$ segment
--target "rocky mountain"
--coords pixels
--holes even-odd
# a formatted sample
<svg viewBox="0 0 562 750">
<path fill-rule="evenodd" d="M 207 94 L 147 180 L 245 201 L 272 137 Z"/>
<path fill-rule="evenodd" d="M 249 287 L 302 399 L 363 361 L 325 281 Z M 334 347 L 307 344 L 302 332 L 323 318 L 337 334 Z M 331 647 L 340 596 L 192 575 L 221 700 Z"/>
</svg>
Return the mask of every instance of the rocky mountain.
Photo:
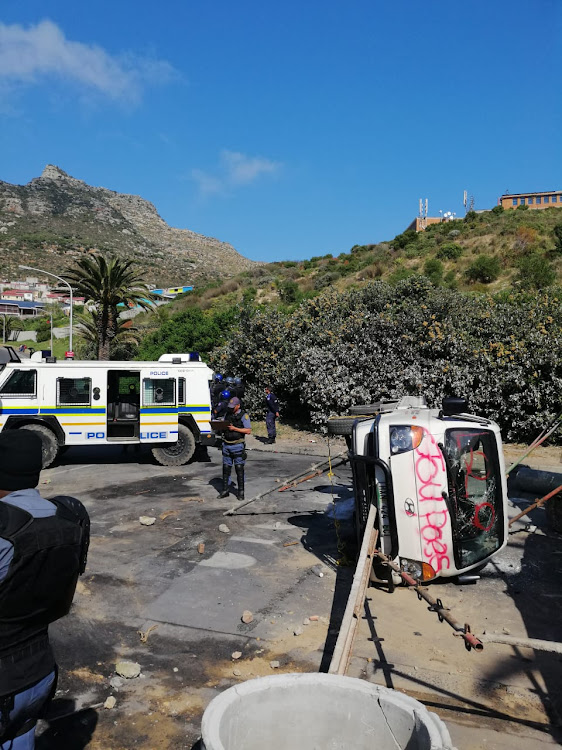
<svg viewBox="0 0 562 750">
<path fill-rule="evenodd" d="M 237 252 L 230 244 L 183 229 L 171 228 L 159 215 L 154 205 L 139 196 L 123 194 L 101 187 L 93 187 L 78 179 L 72 177 L 56 166 L 47 165 L 40 176 L 21 186 L 0 181 L 0 278 L 11 279 L 21 275 L 17 264 L 23 263 L 60 274 L 77 257 L 86 252 L 111 250 L 120 256 L 134 259 L 142 266 L 146 282 L 161 285 L 200 283 L 216 276 L 229 276 L 257 265 Z"/>
</svg>

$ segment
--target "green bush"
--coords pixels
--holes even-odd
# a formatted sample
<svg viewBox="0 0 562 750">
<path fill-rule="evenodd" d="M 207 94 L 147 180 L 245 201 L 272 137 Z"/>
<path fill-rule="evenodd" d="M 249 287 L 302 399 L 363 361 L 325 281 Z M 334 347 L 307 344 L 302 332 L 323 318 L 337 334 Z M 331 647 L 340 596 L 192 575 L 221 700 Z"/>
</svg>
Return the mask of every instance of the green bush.
<svg viewBox="0 0 562 750">
<path fill-rule="evenodd" d="M 430 280 L 433 284 L 437 286 L 441 281 L 443 274 L 443 264 L 436 258 L 429 258 L 424 265 L 424 273 Z"/>
<path fill-rule="evenodd" d="M 491 213 L 495 215 L 502 214 L 504 211 L 504 207 L 501 205 L 496 205 L 491 209 Z"/>
<path fill-rule="evenodd" d="M 522 289 L 541 289 L 549 286 L 553 284 L 556 277 L 555 272 L 546 258 L 538 252 L 531 252 L 521 258 L 518 264 L 519 272 L 516 280 Z"/>
<path fill-rule="evenodd" d="M 501 264 L 499 259 L 495 256 L 484 255 L 480 254 L 466 270 L 466 277 L 469 282 L 481 282 L 487 284 L 496 280 L 501 272 Z"/>
<path fill-rule="evenodd" d="M 459 258 L 463 253 L 463 248 L 459 245 L 455 243 L 447 243 L 441 246 L 440 246 L 436 254 L 437 258 L 454 260 Z"/>
</svg>

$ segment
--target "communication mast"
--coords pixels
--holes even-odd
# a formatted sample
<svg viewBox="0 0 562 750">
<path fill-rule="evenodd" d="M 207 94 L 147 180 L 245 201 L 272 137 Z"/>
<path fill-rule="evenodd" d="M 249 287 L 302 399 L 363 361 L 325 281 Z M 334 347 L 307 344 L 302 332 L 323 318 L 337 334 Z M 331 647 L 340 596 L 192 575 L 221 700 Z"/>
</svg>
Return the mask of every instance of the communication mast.
<svg viewBox="0 0 562 750">
<path fill-rule="evenodd" d="M 420 230 L 425 230 L 427 226 L 428 204 L 428 198 L 425 199 L 425 207 L 424 202 L 420 197 L 419 202 L 419 226 Z"/>
<path fill-rule="evenodd" d="M 465 190 L 463 194 L 463 203 L 465 210 L 465 214 L 469 212 L 474 210 L 474 205 L 475 201 L 474 196 L 472 196 L 468 197 L 468 194 L 466 190 Z"/>
</svg>

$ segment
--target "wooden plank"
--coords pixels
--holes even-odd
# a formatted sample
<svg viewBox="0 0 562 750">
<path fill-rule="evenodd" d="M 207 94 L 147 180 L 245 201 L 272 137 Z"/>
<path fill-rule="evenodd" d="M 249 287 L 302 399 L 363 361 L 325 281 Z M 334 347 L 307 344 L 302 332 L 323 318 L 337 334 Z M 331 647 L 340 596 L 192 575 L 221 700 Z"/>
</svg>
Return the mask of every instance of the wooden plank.
<svg viewBox="0 0 562 750">
<path fill-rule="evenodd" d="M 370 575 L 376 543 L 378 538 L 378 530 L 375 526 L 377 511 L 375 506 L 371 505 L 358 561 L 346 607 L 328 673 L 344 675 L 348 666 L 358 622 L 362 612 Z"/>
</svg>

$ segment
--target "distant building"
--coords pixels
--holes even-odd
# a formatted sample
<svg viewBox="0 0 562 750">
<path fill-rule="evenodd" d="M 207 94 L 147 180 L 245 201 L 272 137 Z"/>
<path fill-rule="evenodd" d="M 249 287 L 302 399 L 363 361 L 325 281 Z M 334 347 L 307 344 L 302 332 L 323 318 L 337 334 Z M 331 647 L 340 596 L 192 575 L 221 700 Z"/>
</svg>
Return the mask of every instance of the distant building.
<svg viewBox="0 0 562 750">
<path fill-rule="evenodd" d="M 29 301 L 19 301 L 0 298 L 0 315 L 11 315 L 22 318 L 23 317 L 37 316 L 43 312 L 44 307 L 44 303 Z"/>
<path fill-rule="evenodd" d="M 516 208 L 521 205 L 526 205 L 530 208 L 535 209 L 543 209 L 553 207 L 558 207 L 562 208 L 562 191 L 552 191 L 536 192 L 516 194 L 503 194 L 498 200 L 498 205 L 500 205 L 505 209 L 509 209 Z"/>
<path fill-rule="evenodd" d="M 29 289 L 22 288 L 20 289 L 9 289 L 2 292 L 2 298 L 7 299 L 18 301 L 33 301 L 34 297 L 34 291 Z"/>
<path fill-rule="evenodd" d="M 443 221 L 442 217 L 416 217 L 407 228 L 406 231 L 413 230 L 417 232 L 424 231 L 429 225 L 441 223 Z"/>
</svg>

